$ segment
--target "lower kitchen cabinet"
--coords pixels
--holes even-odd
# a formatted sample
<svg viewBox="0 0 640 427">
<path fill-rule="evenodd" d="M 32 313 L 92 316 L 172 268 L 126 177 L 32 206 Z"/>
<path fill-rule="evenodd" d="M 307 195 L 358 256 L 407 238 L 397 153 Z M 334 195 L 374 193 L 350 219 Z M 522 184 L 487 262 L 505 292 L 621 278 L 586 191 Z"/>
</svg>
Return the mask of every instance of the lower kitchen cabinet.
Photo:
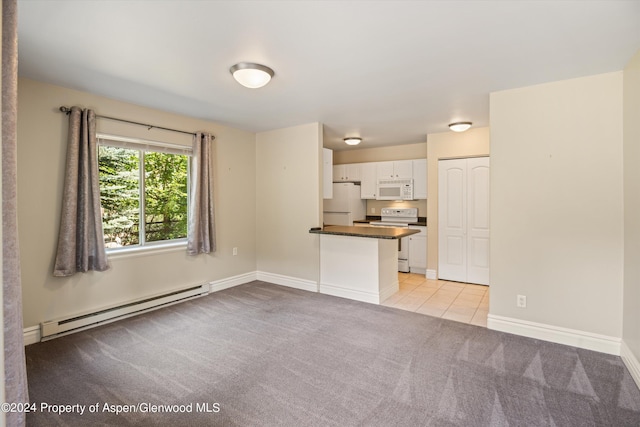
<svg viewBox="0 0 640 427">
<path fill-rule="evenodd" d="M 427 262 L 427 227 L 417 226 L 411 226 L 408 228 L 413 229 L 420 230 L 420 233 L 409 236 L 409 268 L 411 273 L 426 274 Z"/>
</svg>

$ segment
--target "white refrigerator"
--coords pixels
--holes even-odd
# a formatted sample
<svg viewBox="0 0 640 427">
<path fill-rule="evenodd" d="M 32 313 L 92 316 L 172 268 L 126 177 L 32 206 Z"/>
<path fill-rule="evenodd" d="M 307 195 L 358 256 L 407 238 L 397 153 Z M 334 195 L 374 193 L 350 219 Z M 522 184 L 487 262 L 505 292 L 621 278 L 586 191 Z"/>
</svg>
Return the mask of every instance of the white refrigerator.
<svg viewBox="0 0 640 427">
<path fill-rule="evenodd" d="M 334 225 L 353 226 L 353 220 L 364 220 L 366 216 L 366 200 L 361 199 L 360 185 L 353 183 L 333 183 L 333 198 L 329 199 L 323 199 L 323 219 L 324 225 Z"/>
</svg>

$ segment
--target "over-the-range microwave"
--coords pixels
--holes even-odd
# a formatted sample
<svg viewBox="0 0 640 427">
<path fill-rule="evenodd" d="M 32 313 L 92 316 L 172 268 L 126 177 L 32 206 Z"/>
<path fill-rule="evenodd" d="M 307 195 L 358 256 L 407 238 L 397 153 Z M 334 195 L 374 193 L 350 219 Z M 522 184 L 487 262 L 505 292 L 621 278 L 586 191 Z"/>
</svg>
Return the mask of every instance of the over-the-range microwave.
<svg viewBox="0 0 640 427">
<path fill-rule="evenodd" d="M 414 200 L 413 183 L 413 179 L 382 179 L 378 181 L 376 200 Z"/>
</svg>

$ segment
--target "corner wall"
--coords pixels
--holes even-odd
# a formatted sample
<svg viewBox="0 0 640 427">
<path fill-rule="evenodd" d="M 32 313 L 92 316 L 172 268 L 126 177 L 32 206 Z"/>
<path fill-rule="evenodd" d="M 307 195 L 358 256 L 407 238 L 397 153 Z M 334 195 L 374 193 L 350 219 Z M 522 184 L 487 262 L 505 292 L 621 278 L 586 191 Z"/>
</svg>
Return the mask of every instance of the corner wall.
<svg viewBox="0 0 640 427">
<path fill-rule="evenodd" d="M 623 96 L 624 116 L 624 250 L 624 300 L 623 323 L 623 357 L 640 388 L 640 213 L 640 128 L 637 121 L 640 116 L 640 50 L 630 61 L 624 70 L 624 92 Z"/>
<path fill-rule="evenodd" d="M 41 322 L 69 316 L 189 286 L 256 272 L 256 225 L 255 134 L 217 124 L 117 101 L 87 93 L 20 78 L 18 94 L 18 206 L 25 329 L 36 326 Z M 205 130 L 214 133 L 214 184 L 218 250 L 215 254 L 187 257 L 185 248 L 156 253 L 110 257 L 111 268 L 108 272 L 79 274 L 68 278 L 53 277 L 52 273 L 57 241 L 66 151 L 68 117 L 58 111 L 61 105 L 94 108 L 98 114 L 189 131 Z M 191 136 L 98 119 L 98 131 L 119 135 L 139 137 L 175 143 L 191 144 Z M 238 256 L 232 256 L 232 247 L 238 247 Z"/>
<path fill-rule="evenodd" d="M 491 284 L 489 328 L 511 331 L 518 327 L 524 336 L 539 328 L 554 341 L 567 334 L 575 340 L 568 343 L 613 353 L 619 352 L 622 333 L 623 256 L 622 131 L 622 71 L 492 93 L 490 97 L 491 139 Z M 527 308 L 516 308 L 516 295 L 527 296 Z"/>
<path fill-rule="evenodd" d="M 319 279 L 319 235 L 309 233 L 309 228 L 321 226 L 322 222 L 321 202 L 322 192 L 322 125 L 317 122 L 299 126 L 259 133 L 256 136 L 256 213 L 257 267 L 258 279 L 317 292 Z"/>
</svg>

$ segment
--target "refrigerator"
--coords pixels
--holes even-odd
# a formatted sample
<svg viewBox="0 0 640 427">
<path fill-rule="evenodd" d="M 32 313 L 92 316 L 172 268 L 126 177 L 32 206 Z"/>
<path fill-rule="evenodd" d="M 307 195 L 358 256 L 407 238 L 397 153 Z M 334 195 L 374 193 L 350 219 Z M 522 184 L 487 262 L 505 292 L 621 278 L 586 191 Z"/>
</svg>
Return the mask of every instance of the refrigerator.
<svg viewBox="0 0 640 427">
<path fill-rule="evenodd" d="M 329 199 L 323 199 L 323 219 L 324 225 L 334 225 L 353 226 L 353 220 L 364 220 L 366 216 L 366 200 L 361 199 L 360 185 L 355 183 L 333 183 L 333 198 Z"/>
</svg>

